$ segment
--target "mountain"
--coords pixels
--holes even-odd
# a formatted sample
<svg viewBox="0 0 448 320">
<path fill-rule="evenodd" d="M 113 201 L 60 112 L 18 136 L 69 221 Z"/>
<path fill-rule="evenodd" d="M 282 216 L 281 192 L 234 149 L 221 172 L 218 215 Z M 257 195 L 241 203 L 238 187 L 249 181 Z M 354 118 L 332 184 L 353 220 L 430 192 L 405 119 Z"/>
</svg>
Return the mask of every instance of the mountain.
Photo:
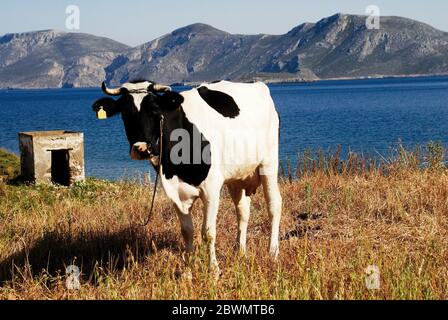
<svg viewBox="0 0 448 320">
<path fill-rule="evenodd" d="M 108 39 L 82 34 L 65 33 L 49 31 L 0 37 L 0 86 L 23 87 L 98 86 L 105 78 L 108 83 L 117 85 L 131 79 L 146 78 L 165 83 L 210 81 L 219 79 L 242 80 L 296 81 L 324 79 L 441 74 L 448 74 L 448 33 L 437 30 L 426 24 L 405 18 L 395 17 L 381 17 L 380 30 L 368 30 L 365 25 L 366 16 L 337 14 L 314 23 L 304 23 L 282 35 L 245 35 L 231 34 L 204 24 L 192 24 L 137 47 L 131 48 Z"/>
<path fill-rule="evenodd" d="M 0 87 L 38 88 L 59 87 L 86 87 L 97 86 L 106 76 L 105 68 L 121 53 L 129 49 L 127 46 L 109 39 L 80 33 L 68 33 L 52 30 L 15 34 L 8 34 L 0 38 Z"/>
<path fill-rule="evenodd" d="M 362 77 L 371 76 L 406 75 L 431 74 L 448 73 L 448 33 L 437 30 L 425 24 L 405 18 L 395 17 L 381 17 L 380 30 L 368 30 L 365 25 L 366 17 L 338 14 L 322 20 L 315 24 L 305 24 L 291 31 L 286 35 L 299 41 L 297 47 L 291 54 L 282 56 L 286 61 L 297 54 L 301 59 L 302 65 L 312 70 L 320 78 Z"/>
<path fill-rule="evenodd" d="M 269 64 L 277 57 L 278 47 L 282 42 L 285 36 L 264 35 L 245 35 L 231 34 L 216 29 L 208 25 L 202 24 L 194 24 L 177 30 L 169 34 L 135 48 L 117 58 L 115 62 L 108 70 L 108 80 L 113 84 L 118 84 L 133 78 L 148 78 L 167 83 L 178 82 L 189 82 L 210 81 L 220 79 L 239 79 L 248 78 L 265 73 L 274 78 L 288 79 L 286 78 L 303 79 L 303 73 L 310 78 L 315 78 L 314 74 L 308 70 L 291 65 L 281 70 L 269 70 Z"/>
</svg>

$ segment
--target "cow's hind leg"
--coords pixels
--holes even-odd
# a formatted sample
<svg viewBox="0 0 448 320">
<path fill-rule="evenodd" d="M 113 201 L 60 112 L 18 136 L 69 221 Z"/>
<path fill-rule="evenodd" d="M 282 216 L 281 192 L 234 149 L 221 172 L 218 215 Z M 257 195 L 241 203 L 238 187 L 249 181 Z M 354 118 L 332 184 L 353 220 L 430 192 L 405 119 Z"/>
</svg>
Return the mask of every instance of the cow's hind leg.
<svg viewBox="0 0 448 320">
<path fill-rule="evenodd" d="M 281 217 L 282 203 L 282 199 L 279 188 L 278 183 L 277 170 L 276 168 L 272 168 L 268 170 L 262 168 L 260 172 L 260 176 L 262 181 L 264 193 L 268 208 L 268 212 L 271 220 L 271 234 L 269 252 L 273 258 L 277 258 L 279 251 L 279 229 Z"/>
<path fill-rule="evenodd" d="M 246 191 L 240 187 L 232 185 L 228 185 L 228 189 L 231 197 L 235 205 L 238 222 L 238 226 L 237 243 L 239 247 L 239 251 L 241 254 L 245 254 L 246 250 L 247 230 L 250 213 L 250 197 L 246 196 Z"/>
</svg>

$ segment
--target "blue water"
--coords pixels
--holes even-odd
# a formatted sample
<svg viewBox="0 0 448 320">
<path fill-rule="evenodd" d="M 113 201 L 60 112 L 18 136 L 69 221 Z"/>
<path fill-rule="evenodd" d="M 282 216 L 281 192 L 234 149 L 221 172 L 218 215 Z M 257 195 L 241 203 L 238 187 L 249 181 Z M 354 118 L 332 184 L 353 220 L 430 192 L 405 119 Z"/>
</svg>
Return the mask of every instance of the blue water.
<svg viewBox="0 0 448 320">
<path fill-rule="evenodd" d="M 392 147 L 400 140 L 408 147 L 425 144 L 430 141 L 440 141 L 443 145 L 448 146 L 448 77 L 339 81 L 328 81 L 306 84 L 279 84 L 270 86 L 273 98 L 281 117 L 281 158 L 295 158 L 296 153 L 308 149 L 334 150 L 340 144 L 345 152 L 350 150 L 374 156 L 387 155 Z M 50 130 L 73 130 L 85 132 L 85 147 L 86 175 L 111 179 L 116 179 L 148 172 L 149 168 L 146 162 L 131 161 L 129 157 L 129 146 L 125 136 L 121 118 L 115 117 L 106 121 L 97 121 L 90 107 L 95 100 L 102 96 L 100 89 L 56 89 L 52 90 L 0 90 L 0 146 L 18 154 L 17 133 L 23 131 Z"/>
</svg>

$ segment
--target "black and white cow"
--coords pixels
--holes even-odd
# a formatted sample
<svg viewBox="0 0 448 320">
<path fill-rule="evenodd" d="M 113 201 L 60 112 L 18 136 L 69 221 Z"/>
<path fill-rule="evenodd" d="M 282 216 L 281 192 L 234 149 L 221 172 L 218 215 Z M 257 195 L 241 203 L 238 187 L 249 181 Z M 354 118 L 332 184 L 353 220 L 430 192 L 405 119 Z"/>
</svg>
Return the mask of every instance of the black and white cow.
<svg viewBox="0 0 448 320">
<path fill-rule="evenodd" d="M 116 89 L 107 88 L 103 82 L 102 88 L 106 94 L 120 97 L 116 100 L 109 98 L 102 98 L 94 103 L 93 108 L 96 113 L 103 108 L 108 117 L 121 113 L 127 137 L 129 141 L 131 158 L 139 160 L 149 159 L 156 170 L 159 170 L 162 184 L 167 196 L 174 202 L 180 221 L 182 234 L 189 252 L 193 251 L 193 227 L 191 208 L 196 199 L 201 198 L 204 205 L 202 236 L 209 243 L 210 265 L 219 271 L 215 253 L 216 223 L 222 186 L 226 184 L 235 205 L 239 224 L 237 241 L 241 252 L 246 251 L 246 235 L 250 210 L 250 195 L 254 194 L 258 186 L 262 183 L 271 221 L 270 255 L 277 257 L 279 250 L 279 229 L 282 201 L 277 181 L 278 169 L 279 129 L 279 119 L 268 87 L 262 83 L 243 84 L 224 81 L 204 85 L 180 93 L 172 92 L 171 88 L 148 81 L 134 81 L 123 85 Z M 160 118 L 163 117 L 162 157 L 159 154 Z"/>
</svg>

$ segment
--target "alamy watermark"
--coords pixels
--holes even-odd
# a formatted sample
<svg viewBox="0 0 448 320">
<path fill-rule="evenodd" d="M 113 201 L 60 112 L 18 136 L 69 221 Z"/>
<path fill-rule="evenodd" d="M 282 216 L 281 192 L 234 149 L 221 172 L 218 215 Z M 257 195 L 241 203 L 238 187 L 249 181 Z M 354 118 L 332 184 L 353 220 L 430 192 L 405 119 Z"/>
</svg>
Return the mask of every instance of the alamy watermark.
<svg viewBox="0 0 448 320">
<path fill-rule="evenodd" d="M 380 274 L 379 267 L 375 265 L 369 265 L 365 270 L 366 275 L 365 278 L 365 284 L 367 289 L 370 290 L 379 290 L 380 288 Z"/>
<path fill-rule="evenodd" d="M 79 267 L 75 265 L 71 265 L 66 268 L 66 277 L 67 275 L 66 281 L 66 285 L 67 289 L 72 290 L 79 290 L 80 288 L 80 275 L 81 275 Z"/>
<path fill-rule="evenodd" d="M 378 6 L 374 5 L 369 5 L 368 7 L 367 5 L 365 12 L 367 16 L 365 24 L 367 29 L 370 30 L 376 30 L 380 29 L 380 9 Z"/>
<path fill-rule="evenodd" d="M 65 12 L 66 16 L 65 25 L 66 29 L 71 30 L 80 30 L 80 10 L 79 6 L 75 5 L 69 5 L 68 7 L 67 5 Z"/>
<path fill-rule="evenodd" d="M 195 130 L 191 133 L 183 128 L 172 130 L 170 137 L 171 146 L 169 158 L 171 162 L 176 165 L 205 164 L 211 164 L 211 156 L 212 152 L 211 148 L 211 144 L 207 143 L 207 139 L 213 142 L 213 147 L 223 151 L 214 154 L 215 158 L 213 160 L 214 164 L 228 167 L 252 164 L 258 164 L 265 160 L 267 153 L 278 145 L 278 141 L 276 136 L 273 138 L 266 134 L 265 130 L 257 129 L 242 129 L 230 128 L 223 131 L 214 131 L 210 132 L 206 139 L 199 131 Z M 262 175 L 273 175 L 272 168 L 262 167 L 259 173 Z"/>
</svg>

